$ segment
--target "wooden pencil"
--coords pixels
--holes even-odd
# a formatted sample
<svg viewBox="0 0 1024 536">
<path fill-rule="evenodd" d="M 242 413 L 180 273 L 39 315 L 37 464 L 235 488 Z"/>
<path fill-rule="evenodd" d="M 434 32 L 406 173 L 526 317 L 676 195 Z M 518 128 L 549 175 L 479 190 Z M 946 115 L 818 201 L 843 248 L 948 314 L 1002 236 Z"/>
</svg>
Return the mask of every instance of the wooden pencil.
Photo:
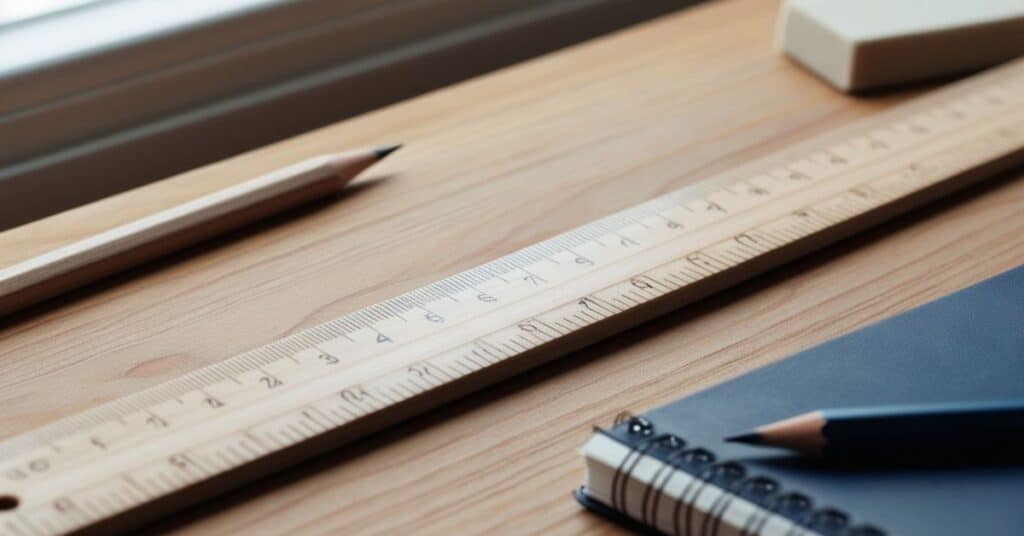
<svg viewBox="0 0 1024 536">
<path fill-rule="evenodd" d="M 364 170 L 400 147 L 395 146 L 358 150 L 315 157 L 220 190 L 53 250 L 0 270 L 0 316 L 7 314 L 112 274 L 194 244 L 312 200 L 337 192 Z"/>
<path fill-rule="evenodd" d="M 1024 443 L 1024 400 L 899 405 L 856 408 L 836 408 L 814 411 L 758 427 L 755 431 L 727 438 L 727 441 L 784 448 L 807 455 L 848 458 L 871 457 L 904 457 L 909 454 L 918 457 L 979 451 L 994 452 L 1003 449 L 1019 450 Z"/>
</svg>

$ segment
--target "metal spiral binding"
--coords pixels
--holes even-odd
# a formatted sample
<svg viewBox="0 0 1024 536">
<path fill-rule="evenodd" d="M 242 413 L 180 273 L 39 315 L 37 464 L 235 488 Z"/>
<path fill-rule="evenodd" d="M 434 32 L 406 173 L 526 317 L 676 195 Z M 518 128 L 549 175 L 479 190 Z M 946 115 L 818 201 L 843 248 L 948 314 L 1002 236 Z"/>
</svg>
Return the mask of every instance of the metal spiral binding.
<svg viewBox="0 0 1024 536">
<path fill-rule="evenodd" d="M 652 455 L 662 462 L 645 488 L 638 520 L 648 527 L 656 526 L 660 504 L 666 486 L 674 472 L 683 472 L 695 477 L 684 489 L 673 507 L 673 533 L 680 536 L 690 536 L 698 498 L 708 487 L 716 487 L 725 492 L 714 500 L 696 534 L 718 534 L 725 514 L 734 500 L 740 498 L 759 507 L 740 527 L 740 534 L 753 536 L 760 533 L 771 516 L 778 515 L 791 520 L 797 527 L 822 536 L 885 536 L 886 532 L 869 524 L 851 525 L 850 516 L 841 510 L 827 506 L 815 508 L 812 500 L 804 494 L 783 490 L 776 480 L 760 475 L 749 475 L 746 467 L 735 461 L 716 461 L 716 456 L 706 449 L 689 446 L 684 439 L 669 433 L 658 434 L 654 423 L 643 417 L 622 413 L 615 417 L 614 427 L 626 426 L 626 434 L 635 439 L 628 446 L 629 452 L 621 460 L 613 477 L 612 488 L 612 508 L 636 518 L 628 512 L 626 500 L 627 486 L 633 472 L 644 455 Z M 786 536 L 797 536 L 800 532 L 795 528 Z"/>
</svg>

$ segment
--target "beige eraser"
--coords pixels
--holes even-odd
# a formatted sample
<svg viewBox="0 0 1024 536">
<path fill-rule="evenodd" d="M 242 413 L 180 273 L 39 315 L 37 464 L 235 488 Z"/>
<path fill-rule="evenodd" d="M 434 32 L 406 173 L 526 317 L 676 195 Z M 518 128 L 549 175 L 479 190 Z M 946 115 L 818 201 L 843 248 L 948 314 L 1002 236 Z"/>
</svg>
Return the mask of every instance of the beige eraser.
<svg viewBox="0 0 1024 536">
<path fill-rule="evenodd" d="M 778 37 L 782 47 L 788 55 L 843 91 L 858 91 L 968 72 L 1011 59 L 1024 53 L 1024 0 L 787 0 L 780 15 Z"/>
</svg>

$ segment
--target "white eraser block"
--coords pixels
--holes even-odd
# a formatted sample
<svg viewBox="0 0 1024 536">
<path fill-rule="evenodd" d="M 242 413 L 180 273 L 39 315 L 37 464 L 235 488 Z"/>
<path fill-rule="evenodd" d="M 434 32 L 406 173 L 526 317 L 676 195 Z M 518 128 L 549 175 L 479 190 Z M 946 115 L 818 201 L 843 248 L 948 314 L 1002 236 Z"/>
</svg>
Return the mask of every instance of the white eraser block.
<svg viewBox="0 0 1024 536">
<path fill-rule="evenodd" d="M 858 91 L 968 72 L 1011 59 L 1024 53 L 1024 0 L 787 0 L 780 15 L 778 39 L 788 55 L 843 91 Z"/>
</svg>

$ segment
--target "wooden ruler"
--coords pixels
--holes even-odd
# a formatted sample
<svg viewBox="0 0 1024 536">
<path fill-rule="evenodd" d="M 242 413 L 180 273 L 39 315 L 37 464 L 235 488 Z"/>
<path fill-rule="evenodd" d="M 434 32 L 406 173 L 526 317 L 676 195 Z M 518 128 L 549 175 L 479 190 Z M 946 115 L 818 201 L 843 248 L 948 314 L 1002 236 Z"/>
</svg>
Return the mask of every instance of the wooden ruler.
<svg viewBox="0 0 1024 536">
<path fill-rule="evenodd" d="M 470 270 L 93 409 L 0 443 L 0 533 L 31 535 L 84 531 L 104 532 L 131 527 L 333 447 L 522 370 L 561 355 L 679 307 L 899 213 L 1024 161 L 1024 61 L 1018 61 L 710 180 L 620 212 Z"/>
</svg>

